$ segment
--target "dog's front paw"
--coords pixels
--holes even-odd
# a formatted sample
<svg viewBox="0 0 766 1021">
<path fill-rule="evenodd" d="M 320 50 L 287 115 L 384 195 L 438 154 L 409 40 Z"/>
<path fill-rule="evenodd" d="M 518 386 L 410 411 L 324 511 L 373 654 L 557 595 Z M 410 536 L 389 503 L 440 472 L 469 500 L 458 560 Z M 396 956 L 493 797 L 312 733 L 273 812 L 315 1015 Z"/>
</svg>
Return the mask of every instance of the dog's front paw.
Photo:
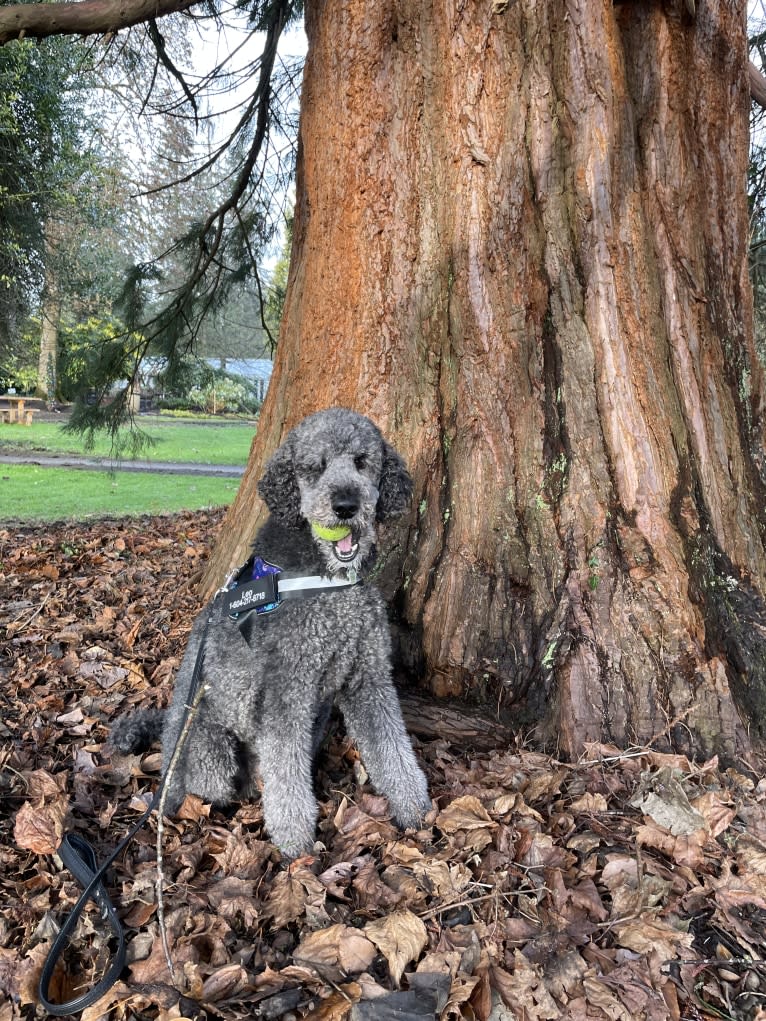
<svg viewBox="0 0 766 1021">
<path fill-rule="evenodd" d="M 307 798 L 303 801 L 298 794 L 293 794 L 292 799 L 287 797 L 274 803 L 274 798 L 263 797 L 265 829 L 270 840 L 279 850 L 284 857 L 292 859 L 311 853 L 314 845 L 317 816 L 316 803 Z"/>
<path fill-rule="evenodd" d="M 269 836 L 272 842 L 278 849 L 283 858 L 289 861 L 313 853 L 314 837 L 313 831 L 310 835 L 306 834 L 299 835 L 294 833 L 288 833 L 278 834 L 270 833 Z"/>
<path fill-rule="evenodd" d="M 399 826 L 403 828 L 419 828 L 425 816 L 432 807 L 426 777 L 418 768 L 396 792 L 388 791 L 388 797 L 393 817 Z"/>
<path fill-rule="evenodd" d="M 403 806 L 392 806 L 393 816 L 399 827 L 403 829 L 416 829 L 420 828 L 428 811 L 430 811 L 432 806 L 430 798 L 427 798 L 420 803 Z"/>
</svg>

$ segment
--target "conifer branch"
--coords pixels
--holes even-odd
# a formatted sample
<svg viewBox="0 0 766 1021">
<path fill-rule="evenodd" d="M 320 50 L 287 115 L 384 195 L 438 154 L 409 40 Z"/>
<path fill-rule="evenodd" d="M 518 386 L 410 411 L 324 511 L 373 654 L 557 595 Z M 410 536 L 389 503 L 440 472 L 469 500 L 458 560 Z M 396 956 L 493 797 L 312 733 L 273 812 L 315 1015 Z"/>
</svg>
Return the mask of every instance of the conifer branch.
<svg viewBox="0 0 766 1021">
<path fill-rule="evenodd" d="M 45 38 L 53 35 L 76 34 L 83 36 L 112 33 L 170 13 L 182 12 L 204 0 L 122 0 L 118 4 L 111 0 L 79 0 L 79 2 L 20 4 L 0 6 L 0 46 L 18 37 Z"/>
</svg>

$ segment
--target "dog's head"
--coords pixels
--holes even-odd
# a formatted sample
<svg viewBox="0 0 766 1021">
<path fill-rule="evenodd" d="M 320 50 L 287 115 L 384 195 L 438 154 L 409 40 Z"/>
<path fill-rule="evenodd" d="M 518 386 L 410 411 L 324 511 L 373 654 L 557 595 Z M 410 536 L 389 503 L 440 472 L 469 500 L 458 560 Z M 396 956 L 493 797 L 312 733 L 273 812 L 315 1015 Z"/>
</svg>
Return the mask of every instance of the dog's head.
<svg viewBox="0 0 766 1021">
<path fill-rule="evenodd" d="M 401 515 L 408 507 L 412 492 L 412 482 L 402 458 L 383 438 L 378 428 L 366 417 L 346 409 L 332 408 L 307 417 L 292 430 L 267 464 L 258 489 L 273 516 L 287 527 L 296 528 L 308 521 L 313 537 L 330 573 L 359 569 L 374 547 L 376 523 Z"/>
</svg>

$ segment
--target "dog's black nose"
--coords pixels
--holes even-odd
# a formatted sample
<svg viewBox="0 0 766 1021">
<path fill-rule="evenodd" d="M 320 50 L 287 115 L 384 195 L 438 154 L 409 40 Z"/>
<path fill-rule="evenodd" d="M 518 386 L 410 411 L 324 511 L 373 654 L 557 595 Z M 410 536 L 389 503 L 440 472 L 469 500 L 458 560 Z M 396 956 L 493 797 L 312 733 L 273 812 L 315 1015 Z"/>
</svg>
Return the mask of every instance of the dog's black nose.
<svg viewBox="0 0 766 1021">
<path fill-rule="evenodd" d="M 332 508 L 337 517 L 341 520 L 347 520 L 353 517 L 359 509 L 359 501 L 358 496 L 354 491 L 344 489 L 334 492 L 332 499 Z"/>
</svg>

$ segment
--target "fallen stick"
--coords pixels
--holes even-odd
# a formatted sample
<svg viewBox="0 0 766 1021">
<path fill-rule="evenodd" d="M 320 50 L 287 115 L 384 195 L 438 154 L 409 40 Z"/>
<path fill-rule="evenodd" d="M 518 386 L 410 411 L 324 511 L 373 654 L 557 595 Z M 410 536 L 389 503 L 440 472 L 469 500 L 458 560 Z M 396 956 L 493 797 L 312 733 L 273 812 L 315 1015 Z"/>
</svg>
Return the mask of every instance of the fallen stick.
<svg viewBox="0 0 766 1021">
<path fill-rule="evenodd" d="M 163 949 L 171 980 L 176 988 L 179 988 L 166 931 L 163 893 L 164 889 L 163 855 L 162 850 L 164 834 L 164 820 L 168 789 L 177 763 L 189 734 L 196 712 L 208 686 L 199 684 L 192 703 L 186 707 L 187 711 L 184 722 L 162 782 L 162 789 L 157 810 L 158 818 L 156 848 L 157 877 L 155 885 L 157 904 L 157 915 Z"/>
</svg>

